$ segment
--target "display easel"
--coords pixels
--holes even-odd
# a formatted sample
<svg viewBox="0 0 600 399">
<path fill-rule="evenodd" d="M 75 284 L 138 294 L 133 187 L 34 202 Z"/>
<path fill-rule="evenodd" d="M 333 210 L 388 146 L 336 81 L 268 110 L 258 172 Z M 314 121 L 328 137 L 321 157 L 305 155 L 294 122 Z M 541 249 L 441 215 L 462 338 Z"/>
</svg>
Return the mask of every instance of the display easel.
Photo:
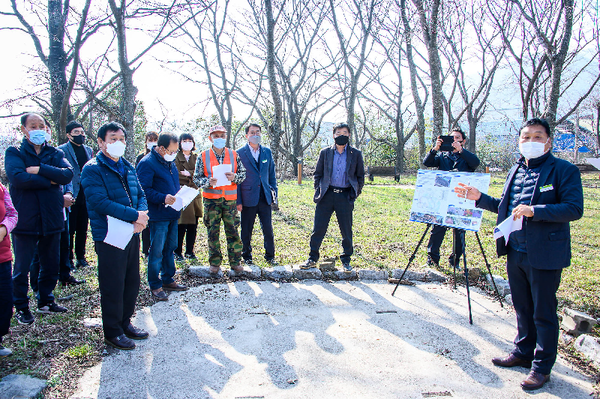
<svg viewBox="0 0 600 399">
<path fill-rule="evenodd" d="M 463 252 L 462 256 L 468 301 L 469 319 L 469 323 L 473 325 L 472 317 L 470 291 L 466 255 L 466 230 L 462 229 L 455 229 L 464 234 L 463 243 Z M 414 259 L 424 239 L 432 224 L 427 223 L 427 226 L 420 239 L 416 247 L 410 257 L 408 263 L 398 281 L 392 293 L 393 297 L 404 276 Z M 502 297 L 501 297 L 497 288 L 491 271 L 491 267 L 489 263 L 477 231 L 475 233 L 478 244 L 489 274 L 496 296 L 500 303 L 501 307 L 503 307 Z M 456 266 L 454 269 L 454 289 L 456 289 Z"/>
</svg>

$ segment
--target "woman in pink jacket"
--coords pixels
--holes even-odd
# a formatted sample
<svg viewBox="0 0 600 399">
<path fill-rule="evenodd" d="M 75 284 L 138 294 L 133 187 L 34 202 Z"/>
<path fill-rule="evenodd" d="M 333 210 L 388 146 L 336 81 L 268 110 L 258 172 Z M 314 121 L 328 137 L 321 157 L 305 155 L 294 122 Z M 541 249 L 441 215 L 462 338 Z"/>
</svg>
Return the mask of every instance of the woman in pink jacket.
<svg viewBox="0 0 600 399">
<path fill-rule="evenodd" d="M 17 224 L 18 217 L 16 209 L 13 206 L 8 189 L 0 183 L 0 357 L 5 357 L 11 355 L 12 351 L 2 345 L 2 337 L 8 333 L 13 310 L 12 289 L 12 257 L 10 241 L 10 233 Z"/>
</svg>

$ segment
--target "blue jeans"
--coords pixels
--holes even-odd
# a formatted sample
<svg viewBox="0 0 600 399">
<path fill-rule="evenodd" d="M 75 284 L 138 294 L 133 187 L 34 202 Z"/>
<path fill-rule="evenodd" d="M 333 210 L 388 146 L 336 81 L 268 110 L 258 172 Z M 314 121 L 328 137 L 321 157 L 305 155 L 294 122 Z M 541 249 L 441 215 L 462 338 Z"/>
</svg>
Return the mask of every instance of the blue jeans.
<svg viewBox="0 0 600 399">
<path fill-rule="evenodd" d="M 163 287 L 161 286 L 174 282 L 173 277 L 175 273 L 175 269 L 174 252 L 177 247 L 178 239 L 178 220 L 171 221 L 161 221 L 149 222 L 150 236 L 150 243 L 147 272 L 148 276 L 148 281 L 151 291 Z M 161 273 L 160 279 L 159 272 Z"/>
</svg>

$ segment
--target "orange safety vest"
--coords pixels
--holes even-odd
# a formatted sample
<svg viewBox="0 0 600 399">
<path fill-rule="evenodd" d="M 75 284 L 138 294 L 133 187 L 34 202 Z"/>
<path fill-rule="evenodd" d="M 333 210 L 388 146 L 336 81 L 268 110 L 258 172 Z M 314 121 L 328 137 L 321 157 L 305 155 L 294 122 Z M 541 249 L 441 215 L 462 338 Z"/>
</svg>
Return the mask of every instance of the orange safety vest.
<svg viewBox="0 0 600 399">
<path fill-rule="evenodd" d="M 227 200 L 237 200 L 237 185 L 232 182 L 229 185 L 216 187 L 209 186 L 208 188 L 203 188 L 202 195 L 204 198 L 213 199 L 217 199 L 223 197 Z M 202 153 L 204 168 L 204 175 L 210 179 L 213 177 L 212 170 L 212 166 L 219 165 L 219 163 L 212 149 L 208 149 Z M 231 164 L 233 173 L 237 173 L 236 151 L 226 148 L 225 149 L 225 156 L 222 164 Z"/>
</svg>

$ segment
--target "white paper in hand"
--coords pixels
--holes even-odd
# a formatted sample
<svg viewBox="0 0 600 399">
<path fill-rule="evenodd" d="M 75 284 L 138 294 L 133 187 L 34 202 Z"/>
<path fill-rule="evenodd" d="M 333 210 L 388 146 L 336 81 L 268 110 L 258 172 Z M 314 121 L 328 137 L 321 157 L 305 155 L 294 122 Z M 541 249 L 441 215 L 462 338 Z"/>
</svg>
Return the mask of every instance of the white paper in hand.
<svg viewBox="0 0 600 399">
<path fill-rule="evenodd" d="M 199 195 L 199 191 L 190 187 L 186 186 L 182 186 L 178 193 L 176 195 L 176 202 L 171 205 L 165 205 L 171 207 L 178 212 L 186 207 Z"/>
<path fill-rule="evenodd" d="M 511 215 L 501 223 L 494 228 L 494 232 L 493 236 L 495 240 L 503 236 L 505 240 L 505 243 L 508 243 L 510 234 L 514 231 L 522 229 L 523 217 L 517 218 L 519 219 L 514 220 L 512 215 Z"/>
<path fill-rule="evenodd" d="M 217 183 L 212 187 L 216 187 L 225 186 L 232 183 L 226 177 L 225 173 L 232 172 L 232 165 L 228 164 L 219 164 L 221 165 L 216 165 L 212 167 L 213 178 L 217 178 Z"/>
<path fill-rule="evenodd" d="M 107 234 L 103 242 L 118 248 L 122 250 L 127 246 L 131 239 L 134 233 L 134 227 L 133 223 L 126 222 L 111 216 L 107 216 L 108 228 Z"/>
</svg>

